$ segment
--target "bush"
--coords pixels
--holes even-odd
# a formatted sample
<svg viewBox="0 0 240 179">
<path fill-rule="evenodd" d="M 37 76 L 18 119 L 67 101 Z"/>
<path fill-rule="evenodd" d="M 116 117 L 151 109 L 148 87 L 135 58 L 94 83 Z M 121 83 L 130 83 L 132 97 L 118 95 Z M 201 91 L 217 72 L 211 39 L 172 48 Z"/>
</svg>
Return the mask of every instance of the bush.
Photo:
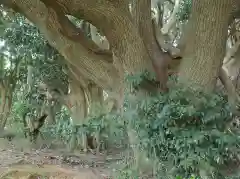
<svg viewBox="0 0 240 179">
<path fill-rule="evenodd" d="M 43 133 L 45 137 L 45 138 L 60 139 L 66 144 L 67 144 L 71 137 L 72 130 L 72 126 L 70 123 L 70 117 L 67 110 L 64 108 L 62 108 L 60 113 L 56 117 L 56 124 L 54 125 L 44 125 L 44 126 L 41 130 Z"/>
<path fill-rule="evenodd" d="M 85 133 L 89 136 L 95 136 L 96 132 L 100 134 L 100 139 L 102 144 L 115 145 L 120 145 L 122 144 L 124 139 L 126 139 L 126 132 L 121 119 L 119 115 L 113 114 L 109 113 L 111 114 L 104 114 L 96 116 L 92 116 L 88 119 L 87 119 L 85 124 L 81 125 L 75 125 L 70 123 L 69 116 L 65 116 L 69 118 L 67 120 L 62 118 L 58 120 L 56 125 L 48 126 L 44 126 L 42 130 L 41 130 L 46 138 L 59 139 L 65 143 L 66 145 L 71 143 L 72 136 L 77 137 L 73 140 L 77 140 L 78 137 L 82 136 L 83 133 Z M 77 145 L 81 144 L 79 140 Z"/>
<path fill-rule="evenodd" d="M 98 116 L 94 116 L 89 119 L 85 129 L 89 136 L 94 136 L 94 134 L 99 133 L 101 142 L 109 145 L 121 145 L 126 137 L 126 132 L 123 124 L 123 120 L 121 119 L 120 115 L 111 113 L 107 114 L 103 114 Z"/>
<path fill-rule="evenodd" d="M 136 131 L 140 140 L 138 147 L 142 150 L 147 151 L 149 157 L 158 160 L 160 167 L 158 169 L 161 176 L 166 175 L 188 177 L 192 174 L 199 176 L 205 173 L 219 178 L 227 175 L 226 172 L 229 168 L 237 170 L 239 162 L 238 156 L 240 140 L 236 132 L 231 129 L 231 123 L 234 116 L 230 111 L 227 101 L 222 94 L 207 94 L 198 90 L 190 89 L 179 86 L 175 86 L 169 93 L 149 96 L 148 98 L 140 99 L 135 107 L 128 105 L 127 112 L 131 114 L 126 117 L 127 121 L 131 127 Z"/>
</svg>

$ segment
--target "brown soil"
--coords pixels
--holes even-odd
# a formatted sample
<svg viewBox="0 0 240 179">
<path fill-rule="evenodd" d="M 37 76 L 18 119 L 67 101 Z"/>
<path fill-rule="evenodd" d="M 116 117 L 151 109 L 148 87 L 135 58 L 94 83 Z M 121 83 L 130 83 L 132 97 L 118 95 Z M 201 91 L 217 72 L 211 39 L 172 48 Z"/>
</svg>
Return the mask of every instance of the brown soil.
<svg viewBox="0 0 240 179">
<path fill-rule="evenodd" d="M 0 179 L 92 179 L 111 178 L 112 174 L 112 168 L 109 166 L 113 163 L 116 163 L 122 156 L 121 152 L 116 152 L 111 155 L 102 155 L 98 156 L 91 154 L 85 154 L 78 151 L 70 153 L 65 150 L 56 148 L 52 149 L 47 148 L 41 149 L 32 149 L 32 147 L 27 141 L 23 139 L 19 139 L 9 142 L 3 139 L 0 139 Z"/>
</svg>

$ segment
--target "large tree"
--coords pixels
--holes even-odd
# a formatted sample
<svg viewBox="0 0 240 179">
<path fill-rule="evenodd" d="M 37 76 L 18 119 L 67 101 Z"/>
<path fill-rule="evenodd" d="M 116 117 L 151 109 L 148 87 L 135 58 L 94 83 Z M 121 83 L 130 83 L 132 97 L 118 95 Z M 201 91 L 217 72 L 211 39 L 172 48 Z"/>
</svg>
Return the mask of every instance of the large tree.
<svg viewBox="0 0 240 179">
<path fill-rule="evenodd" d="M 70 64 L 76 68 L 75 73 L 76 76 L 81 76 L 92 81 L 102 88 L 118 93 L 122 88 L 125 73 L 130 74 L 135 74 L 144 70 L 155 71 L 158 80 L 164 90 L 166 81 L 167 71 L 165 70 L 167 66 L 164 60 L 162 52 L 154 40 L 151 18 L 151 5 L 150 1 L 141 1 L 136 5 L 137 9 L 135 18 L 132 17 L 129 11 L 129 0 L 117 1 L 109 1 L 105 0 L 100 2 L 95 0 L 85 1 L 73 1 L 69 2 L 63 1 L 49 1 L 41 0 L 27 1 L 4 1 L 4 5 L 24 15 L 39 28 L 51 45 L 57 49 L 65 58 Z M 111 51 L 101 49 L 90 39 L 85 36 L 82 30 L 76 27 L 69 19 L 66 15 L 70 15 L 80 19 L 84 19 L 98 28 L 102 34 L 104 34 L 109 42 Z M 148 27 L 139 31 L 146 23 Z M 150 38 L 147 37 L 149 31 Z M 141 17 L 141 23 L 139 20 Z"/>
</svg>

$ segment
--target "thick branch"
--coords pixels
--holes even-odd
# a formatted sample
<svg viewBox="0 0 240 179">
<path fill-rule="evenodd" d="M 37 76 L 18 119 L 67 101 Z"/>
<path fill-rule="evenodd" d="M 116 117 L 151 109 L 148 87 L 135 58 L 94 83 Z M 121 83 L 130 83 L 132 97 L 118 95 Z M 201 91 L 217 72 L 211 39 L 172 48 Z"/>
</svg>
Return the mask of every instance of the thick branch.
<svg viewBox="0 0 240 179">
<path fill-rule="evenodd" d="M 149 57 L 147 53 L 141 38 L 140 38 L 137 30 L 132 21 L 131 17 L 129 17 L 129 11 L 128 6 L 116 6 L 116 3 L 114 1 L 110 2 L 111 1 L 83 0 L 74 0 L 72 1 L 58 0 L 56 1 L 67 9 L 67 13 L 77 17 L 81 17 L 92 24 L 100 30 L 107 38 L 111 46 L 113 52 L 118 58 L 124 66 L 126 71 L 130 73 L 138 72 L 146 69 L 152 70 L 149 64 Z M 134 59 L 130 58 L 134 57 Z"/>
<path fill-rule="evenodd" d="M 73 79 L 77 79 L 74 81 L 78 81 L 78 83 L 80 83 L 83 88 L 87 88 L 88 84 L 87 80 L 85 79 L 83 79 L 83 75 L 81 73 L 76 67 L 71 64 L 68 64 L 69 73 L 68 71 L 69 78 L 73 80 Z"/>
<path fill-rule="evenodd" d="M 62 27 L 59 23 L 58 18 L 54 12 L 47 9 L 44 4 L 41 3 L 37 0 L 28 1 L 26 0 L 14 0 L 14 5 L 18 7 L 20 13 L 22 13 L 39 28 L 51 45 L 55 48 L 64 56 L 67 61 L 78 69 L 83 74 L 85 78 L 92 80 L 100 86 L 111 90 L 118 89 L 119 77 L 113 64 L 109 64 L 105 59 L 106 56 L 97 55 L 94 53 L 89 53 L 89 51 L 79 43 L 74 42 L 68 38 L 62 35 L 59 31 L 59 27 Z M 65 9 L 62 10 L 65 12 Z"/>
<path fill-rule="evenodd" d="M 160 84 L 160 88 L 166 92 L 167 88 L 168 72 L 167 74 L 168 65 L 172 59 L 164 53 L 161 48 L 157 43 L 155 39 L 154 32 L 153 27 L 152 29 L 151 14 L 151 2 L 148 0 L 137 0 L 133 5 L 133 18 L 135 21 L 136 26 L 140 29 L 139 30 L 140 34 L 143 39 L 145 45 L 151 57 L 152 62 L 154 70 L 156 74 L 157 79 Z"/>
<path fill-rule="evenodd" d="M 40 0 L 49 8 L 49 11 L 54 11 L 59 22 L 60 27 L 59 28 L 60 33 L 67 37 L 71 40 L 75 42 L 80 43 L 90 51 L 100 55 L 104 55 L 106 60 L 109 62 L 112 62 L 112 55 L 111 51 L 101 49 L 89 38 L 85 35 L 81 28 L 78 28 L 66 17 L 62 8 L 59 4 L 53 1 L 44 0 Z"/>
</svg>

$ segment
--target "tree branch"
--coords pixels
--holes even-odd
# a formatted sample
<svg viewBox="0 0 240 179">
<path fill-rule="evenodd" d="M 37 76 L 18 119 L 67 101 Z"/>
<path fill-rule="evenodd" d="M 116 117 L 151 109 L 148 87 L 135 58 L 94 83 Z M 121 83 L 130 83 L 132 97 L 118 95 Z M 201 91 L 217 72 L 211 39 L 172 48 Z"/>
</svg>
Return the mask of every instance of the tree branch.
<svg viewBox="0 0 240 179">
<path fill-rule="evenodd" d="M 139 71 L 146 70 L 146 68 L 151 71 L 152 69 L 149 63 L 149 56 L 146 52 L 146 48 L 145 48 L 141 38 L 139 38 L 139 33 L 138 35 L 137 30 L 132 21 L 132 19 L 129 15 L 129 6 L 116 6 L 117 3 L 112 0 L 104 0 L 100 1 L 96 0 L 76 0 L 70 1 L 60 0 L 56 0 L 56 2 L 62 5 L 68 10 L 67 13 L 74 16 L 78 18 L 80 17 L 90 23 L 96 27 L 105 35 L 108 40 L 115 57 L 116 55 L 123 65 L 126 71 L 130 73 L 134 72 L 135 73 Z M 129 60 L 129 57 L 134 57 L 139 60 Z M 137 43 L 131 43 L 135 41 Z"/>
<path fill-rule="evenodd" d="M 68 68 L 69 70 L 68 74 L 71 79 L 75 79 L 80 83 L 83 88 L 87 88 L 88 84 L 86 81 L 86 79 L 83 79 L 83 75 L 78 71 L 76 67 L 71 64 L 68 64 Z"/>
<path fill-rule="evenodd" d="M 38 0 L 34 0 L 30 1 L 26 0 L 8 0 L 14 2 L 14 6 L 18 7 L 18 12 L 19 12 L 26 16 L 31 22 L 35 24 L 44 35 L 47 40 L 48 40 L 50 45 L 57 49 L 66 60 L 71 64 L 76 67 L 79 72 L 80 70 L 84 77 L 93 81 L 103 88 L 115 91 L 117 91 L 119 87 L 119 83 L 120 77 L 116 70 L 115 66 L 106 59 L 112 58 L 105 55 L 98 55 L 94 52 L 90 53 L 81 43 L 77 43 L 62 35 L 59 31 L 60 26 L 56 14 L 52 11 L 49 12 L 45 5 Z M 67 8 L 63 8 L 65 13 L 66 9 Z"/>
<path fill-rule="evenodd" d="M 61 34 L 65 36 L 71 40 L 75 42 L 80 43 L 85 47 L 91 52 L 91 51 L 99 55 L 107 56 L 109 58 L 104 58 L 108 61 L 106 62 L 112 63 L 112 52 L 108 50 L 105 50 L 100 48 L 90 39 L 85 35 L 81 28 L 78 28 L 65 16 L 64 11 L 64 7 L 57 3 L 57 2 L 45 0 L 41 0 L 48 8 L 49 11 L 54 11 L 54 12 L 56 15 L 59 22 L 60 27 L 59 30 Z"/>
</svg>

